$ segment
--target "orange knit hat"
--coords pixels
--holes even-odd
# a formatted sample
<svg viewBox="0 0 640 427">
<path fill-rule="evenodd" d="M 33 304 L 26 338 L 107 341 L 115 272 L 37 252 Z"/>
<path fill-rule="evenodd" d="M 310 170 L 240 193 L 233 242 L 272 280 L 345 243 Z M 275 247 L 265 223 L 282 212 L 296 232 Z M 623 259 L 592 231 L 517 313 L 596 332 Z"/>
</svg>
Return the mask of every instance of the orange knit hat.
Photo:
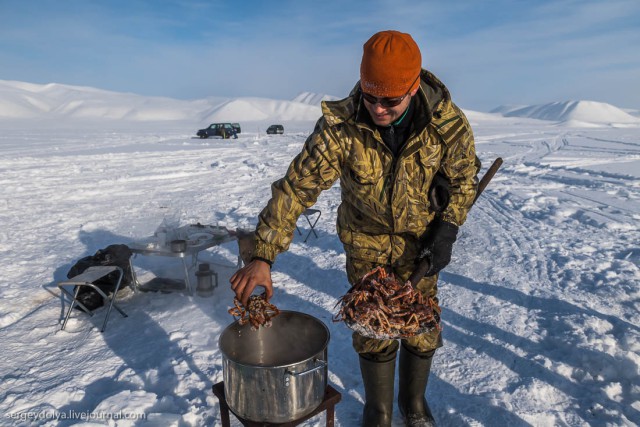
<svg viewBox="0 0 640 427">
<path fill-rule="evenodd" d="M 421 71 L 421 54 L 418 46 L 409 34 L 389 30 L 379 32 L 373 35 L 363 46 L 363 53 L 360 70 L 360 83 L 363 91 L 378 97 L 401 97 L 411 90 L 416 89 L 421 80 L 417 78 Z"/>
</svg>

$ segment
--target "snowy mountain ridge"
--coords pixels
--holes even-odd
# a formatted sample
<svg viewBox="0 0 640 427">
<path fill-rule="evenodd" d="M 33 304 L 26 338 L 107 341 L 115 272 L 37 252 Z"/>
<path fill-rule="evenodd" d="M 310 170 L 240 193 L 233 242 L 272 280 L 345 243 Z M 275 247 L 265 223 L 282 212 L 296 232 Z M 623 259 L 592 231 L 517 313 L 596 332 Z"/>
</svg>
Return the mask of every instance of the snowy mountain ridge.
<svg viewBox="0 0 640 427">
<path fill-rule="evenodd" d="M 325 100 L 339 100 L 334 96 L 309 92 L 302 92 L 291 100 L 280 100 L 256 97 L 211 97 L 195 100 L 181 100 L 165 97 L 156 97 L 104 90 L 90 87 L 59 84 L 55 83 L 39 84 L 15 81 L 0 80 L 0 120 L 15 119 L 91 119 L 139 122 L 160 121 L 184 121 L 195 123 L 226 122 L 258 122 L 315 121 L 321 114 L 320 103 Z M 573 126 L 640 125 L 640 118 L 610 104 L 592 101 L 564 101 L 538 105 L 503 105 L 490 112 L 505 117 L 521 117 L 560 122 L 567 126 Z"/>
</svg>

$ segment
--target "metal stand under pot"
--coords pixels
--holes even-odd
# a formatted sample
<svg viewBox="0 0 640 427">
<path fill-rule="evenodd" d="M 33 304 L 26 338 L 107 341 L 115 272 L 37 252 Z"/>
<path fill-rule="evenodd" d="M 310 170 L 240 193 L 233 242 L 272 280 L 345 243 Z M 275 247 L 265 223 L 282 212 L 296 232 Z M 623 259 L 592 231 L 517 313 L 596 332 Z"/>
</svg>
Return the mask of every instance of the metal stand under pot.
<svg viewBox="0 0 640 427">
<path fill-rule="evenodd" d="M 330 385 L 327 385 L 324 399 L 318 407 L 312 412 L 303 417 L 289 422 L 273 424 L 274 423 L 255 422 L 245 419 L 233 413 L 243 426 L 248 427 L 292 427 L 297 426 L 321 413 L 326 411 L 325 420 L 325 427 L 334 427 L 335 406 L 341 399 L 341 394 Z M 212 388 L 213 392 L 219 401 L 222 427 L 231 427 L 229 414 L 230 410 L 225 397 L 224 388 L 224 381 L 215 384 Z"/>
</svg>

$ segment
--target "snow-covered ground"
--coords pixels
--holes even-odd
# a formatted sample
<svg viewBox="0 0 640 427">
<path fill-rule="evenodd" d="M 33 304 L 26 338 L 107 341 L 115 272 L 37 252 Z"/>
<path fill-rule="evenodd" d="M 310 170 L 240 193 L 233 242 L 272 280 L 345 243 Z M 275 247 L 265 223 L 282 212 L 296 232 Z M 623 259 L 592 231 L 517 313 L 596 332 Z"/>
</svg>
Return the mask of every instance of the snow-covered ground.
<svg viewBox="0 0 640 427">
<path fill-rule="evenodd" d="M 234 298 L 227 281 L 234 271 L 238 249 L 233 241 L 208 251 L 200 260 L 212 262 L 222 283 L 211 298 L 174 293 L 134 293 L 127 289 L 118 297 L 128 319 L 113 311 L 107 330 L 100 334 L 104 308 L 92 318 L 75 312 L 65 331 L 60 331 L 64 306 L 56 286 L 78 259 L 112 243 L 125 243 L 152 235 L 164 218 L 185 224 L 200 223 L 246 228 L 255 225 L 256 217 L 270 195 L 270 183 L 281 176 L 311 130 L 314 121 L 285 122 L 285 135 L 266 136 L 264 123 L 249 124 L 237 140 L 196 139 L 194 121 L 148 122 L 86 121 L 75 118 L 56 122 L 0 119 L 0 224 L 0 339 L 3 357 L 0 363 L 0 425 L 71 425 L 92 416 L 85 425 L 220 426 L 220 411 L 210 386 L 223 379 L 218 336 L 234 320 L 227 312 Z M 640 424 L 640 135 L 640 127 L 568 127 L 545 121 L 468 112 L 477 139 L 477 150 L 485 168 L 499 155 L 506 163 L 471 212 L 454 249 L 454 261 L 441 275 L 440 289 L 445 345 L 436 355 L 427 395 L 439 426 L 631 426 Z M 329 381 L 343 396 L 336 408 L 336 426 L 359 426 L 364 394 L 349 329 L 331 321 L 336 301 L 348 288 L 344 270 L 345 255 L 335 232 L 336 211 L 340 201 L 339 187 L 335 186 L 321 195 L 316 207 L 322 210 L 317 239 L 296 236 L 289 252 L 280 255 L 273 269 L 275 295 L 272 302 L 282 309 L 302 311 L 320 319 L 330 328 Z M 180 261 L 140 256 L 133 260 L 143 282 L 157 276 L 180 277 Z M 324 426 L 324 415 L 305 422 L 305 426 Z M 135 419 L 97 420 L 110 415 Z M 393 426 L 403 425 L 396 409 Z M 298 224 L 305 234 L 309 228 L 302 219 Z"/>
</svg>

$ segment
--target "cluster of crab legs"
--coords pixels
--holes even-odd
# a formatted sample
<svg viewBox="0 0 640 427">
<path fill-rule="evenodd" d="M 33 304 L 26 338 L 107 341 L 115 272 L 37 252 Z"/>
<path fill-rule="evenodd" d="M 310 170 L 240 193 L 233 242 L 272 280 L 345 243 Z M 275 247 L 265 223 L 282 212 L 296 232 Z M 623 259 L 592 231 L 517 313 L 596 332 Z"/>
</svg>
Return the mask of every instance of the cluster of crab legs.
<svg viewBox="0 0 640 427">
<path fill-rule="evenodd" d="M 371 336 L 397 337 L 406 337 L 413 336 L 435 327 L 439 327 L 440 311 L 436 301 L 431 298 L 425 299 L 422 294 L 413 287 L 410 282 L 402 283 L 392 274 L 388 274 L 383 267 L 378 267 L 367 274 L 342 297 L 338 302 L 341 307 L 333 321 L 344 321 L 349 325 L 357 325 L 370 333 Z"/>
<path fill-rule="evenodd" d="M 228 310 L 229 314 L 240 318 L 238 321 L 240 325 L 251 324 L 251 329 L 256 330 L 261 326 L 271 326 L 271 319 L 281 313 L 280 310 L 274 305 L 268 302 L 264 293 L 263 294 L 250 296 L 248 302 L 246 309 L 237 298 L 234 298 L 234 307 Z"/>
</svg>

